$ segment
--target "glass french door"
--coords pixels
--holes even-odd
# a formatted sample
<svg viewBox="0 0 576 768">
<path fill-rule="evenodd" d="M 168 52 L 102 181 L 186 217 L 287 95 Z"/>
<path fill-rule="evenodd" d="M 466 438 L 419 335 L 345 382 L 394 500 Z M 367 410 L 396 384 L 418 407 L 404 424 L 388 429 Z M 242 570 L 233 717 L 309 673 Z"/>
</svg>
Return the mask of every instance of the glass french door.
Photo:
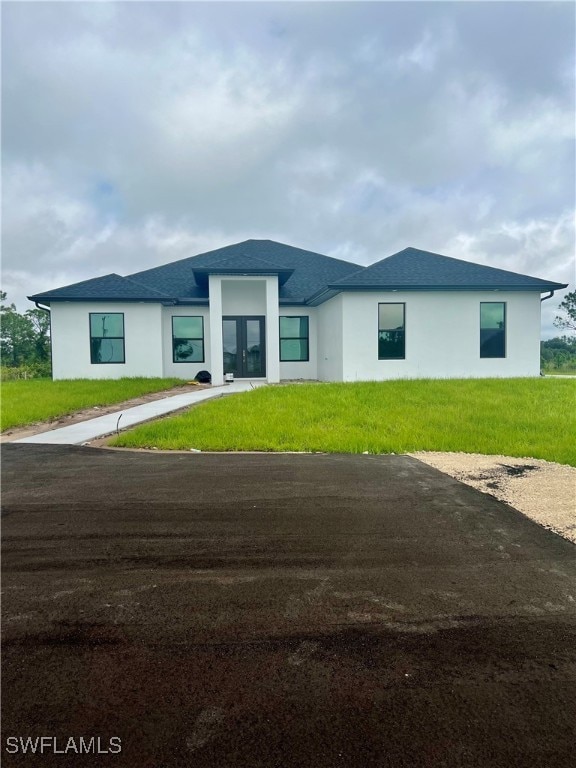
<svg viewBox="0 0 576 768">
<path fill-rule="evenodd" d="M 224 373 L 233 373 L 235 378 L 254 378 L 265 377 L 266 373 L 265 356 L 265 318 L 261 316 L 224 316 L 223 321 L 223 351 Z"/>
</svg>

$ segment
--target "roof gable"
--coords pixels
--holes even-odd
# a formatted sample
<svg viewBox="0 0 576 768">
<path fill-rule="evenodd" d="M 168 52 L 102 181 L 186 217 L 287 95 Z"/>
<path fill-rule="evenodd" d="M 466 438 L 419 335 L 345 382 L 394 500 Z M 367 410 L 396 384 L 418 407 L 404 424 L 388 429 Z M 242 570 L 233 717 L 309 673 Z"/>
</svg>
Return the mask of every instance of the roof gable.
<svg viewBox="0 0 576 768">
<path fill-rule="evenodd" d="M 330 288 L 378 288 L 437 289 L 447 288 L 460 289 L 487 288 L 548 290 L 552 288 L 561 288 L 567 286 L 537 278 L 492 267 L 486 266 L 409 247 L 370 266 L 358 270 L 331 284 Z"/>
</svg>

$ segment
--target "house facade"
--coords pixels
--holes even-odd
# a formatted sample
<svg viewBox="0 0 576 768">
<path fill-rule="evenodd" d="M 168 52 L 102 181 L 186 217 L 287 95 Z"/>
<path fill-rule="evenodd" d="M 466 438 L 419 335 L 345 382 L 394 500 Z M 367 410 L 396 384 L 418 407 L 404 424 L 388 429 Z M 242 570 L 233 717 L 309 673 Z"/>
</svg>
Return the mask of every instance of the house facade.
<svg viewBox="0 0 576 768">
<path fill-rule="evenodd" d="M 365 267 L 268 240 L 250 240 L 124 277 L 112 274 L 28 297 L 51 314 L 53 379 L 86 378 L 115 378 L 130 376 L 194 378 L 202 369 L 210 372 L 213 384 L 222 384 L 227 373 L 241 379 L 264 379 L 271 383 L 294 379 L 330 381 L 382 380 L 396 378 L 523 377 L 540 375 L 540 302 L 566 285 L 409 248 Z"/>
</svg>

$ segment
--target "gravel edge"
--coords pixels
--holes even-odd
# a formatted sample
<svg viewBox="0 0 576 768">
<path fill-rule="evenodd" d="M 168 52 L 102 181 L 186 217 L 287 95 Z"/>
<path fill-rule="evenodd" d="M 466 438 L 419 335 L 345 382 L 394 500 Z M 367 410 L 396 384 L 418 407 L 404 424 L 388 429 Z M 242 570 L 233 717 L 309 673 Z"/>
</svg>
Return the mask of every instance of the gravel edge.
<svg viewBox="0 0 576 768">
<path fill-rule="evenodd" d="M 479 454 L 429 452 L 414 452 L 409 455 L 447 474 L 464 483 L 507 503 L 534 521 L 576 544 L 576 468 L 569 466 L 532 458 L 521 458 L 498 455 L 490 456 Z"/>
</svg>

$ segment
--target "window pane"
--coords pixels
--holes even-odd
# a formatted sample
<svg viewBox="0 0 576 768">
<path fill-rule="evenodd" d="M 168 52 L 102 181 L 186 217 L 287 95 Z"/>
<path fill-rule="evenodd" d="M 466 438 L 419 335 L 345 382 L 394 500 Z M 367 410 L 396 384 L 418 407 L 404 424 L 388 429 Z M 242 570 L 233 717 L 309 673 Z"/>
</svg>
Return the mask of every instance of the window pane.
<svg viewBox="0 0 576 768">
<path fill-rule="evenodd" d="M 394 331 L 380 331 L 378 338 L 378 353 L 379 359 L 405 359 L 405 334 L 403 330 Z"/>
<path fill-rule="evenodd" d="M 123 339 L 91 338 L 91 361 L 93 364 L 98 363 L 124 363 L 124 344 Z"/>
<path fill-rule="evenodd" d="M 174 361 L 177 362 L 202 362 L 204 359 L 204 350 L 203 341 L 193 341 L 186 339 L 179 339 L 175 338 L 173 341 Z"/>
<path fill-rule="evenodd" d="M 124 337 L 124 319 L 122 313 L 90 313 L 90 322 L 91 336 L 96 338 L 117 337 Z"/>
<path fill-rule="evenodd" d="M 198 316 L 196 317 L 173 317 L 173 337 L 183 339 L 203 339 L 203 318 Z"/>
<path fill-rule="evenodd" d="M 308 317 L 280 317 L 280 337 L 302 337 L 306 338 L 308 335 Z"/>
<path fill-rule="evenodd" d="M 304 361 L 308 360 L 308 339 L 281 339 L 280 344 L 280 360 L 285 362 L 288 361 Z"/>
<path fill-rule="evenodd" d="M 233 373 L 237 371 L 238 358 L 237 353 L 237 320 L 223 320 L 223 353 L 224 373 Z"/>
<path fill-rule="evenodd" d="M 486 302 L 480 304 L 480 356 L 483 358 L 504 358 L 506 353 L 505 346 L 505 303 L 501 302 Z"/>
<path fill-rule="evenodd" d="M 404 303 L 383 303 L 378 305 L 379 319 L 378 346 L 378 355 L 379 359 L 405 359 L 405 307 Z"/>
<path fill-rule="evenodd" d="M 404 303 L 387 303 L 385 304 L 379 304 L 379 330 L 392 330 L 403 329 L 404 325 Z"/>
<path fill-rule="evenodd" d="M 254 374 L 258 375 L 262 367 L 260 346 L 259 344 L 250 346 L 246 349 L 246 371 L 247 375 Z"/>
<path fill-rule="evenodd" d="M 486 329 L 504 329 L 504 319 L 505 307 L 504 303 L 498 302 L 492 302 L 488 303 L 481 303 L 481 328 Z"/>
<path fill-rule="evenodd" d="M 262 343 L 261 332 L 261 325 L 259 320 L 246 320 L 245 328 L 246 330 L 246 337 L 245 342 L 247 351 L 259 350 Z"/>
</svg>

